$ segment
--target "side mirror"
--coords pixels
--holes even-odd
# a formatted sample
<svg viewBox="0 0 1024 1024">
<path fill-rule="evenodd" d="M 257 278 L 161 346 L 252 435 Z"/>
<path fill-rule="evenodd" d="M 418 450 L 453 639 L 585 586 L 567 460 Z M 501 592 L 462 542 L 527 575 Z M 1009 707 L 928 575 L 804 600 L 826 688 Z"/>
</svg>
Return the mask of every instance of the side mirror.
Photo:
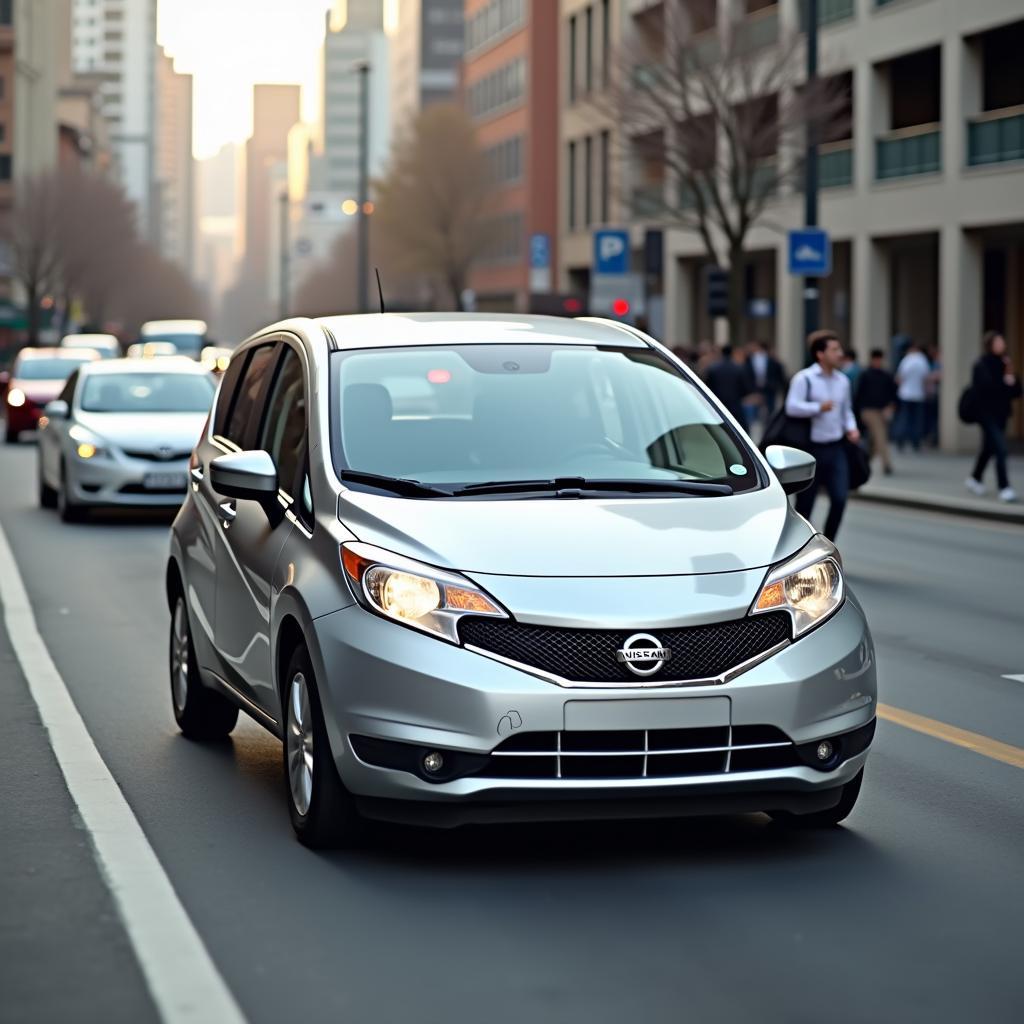
<svg viewBox="0 0 1024 1024">
<path fill-rule="evenodd" d="M 265 450 L 252 450 L 221 455 L 210 462 L 210 482 L 214 490 L 228 497 L 255 501 L 261 505 L 274 526 L 283 518 L 283 510 L 278 500 L 278 476 L 272 457 Z"/>
<path fill-rule="evenodd" d="M 66 401 L 56 399 L 47 403 L 44 408 L 44 415 L 50 420 L 66 420 L 69 416 L 69 407 Z"/>
<path fill-rule="evenodd" d="M 802 450 L 780 445 L 771 445 L 766 449 L 765 456 L 768 463 L 776 475 L 786 494 L 794 494 L 804 490 L 812 484 L 815 476 L 816 462 L 815 458 Z"/>
</svg>

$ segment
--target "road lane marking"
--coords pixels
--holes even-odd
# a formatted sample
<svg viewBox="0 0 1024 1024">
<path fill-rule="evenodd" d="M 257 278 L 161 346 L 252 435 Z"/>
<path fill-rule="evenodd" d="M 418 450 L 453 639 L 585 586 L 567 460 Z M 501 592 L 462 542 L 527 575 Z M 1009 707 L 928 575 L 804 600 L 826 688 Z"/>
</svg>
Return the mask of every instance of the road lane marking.
<svg viewBox="0 0 1024 1024">
<path fill-rule="evenodd" d="M 118 785 L 100 755 L 41 637 L 23 581 L 5 534 L 0 527 L 0 596 L 6 629 L 74 803 L 91 838 L 98 864 L 117 906 L 158 1013 L 166 1024 L 244 1024 L 245 1018 L 223 980 Z"/>
<path fill-rule="evenodd" d="M 1002 678 L 1010 680 L 1024 683 L 1024 674 L 1006 674 L 1002 676 Z"/>
<path fill-rule="evenodd" d="M 1024 749 L 920 715 L 885 704 L 879 704 L 877 708 L 878 717 L 970 750 L 995 760 L 1020 768 L 1024 768 Z"/>
</svg>

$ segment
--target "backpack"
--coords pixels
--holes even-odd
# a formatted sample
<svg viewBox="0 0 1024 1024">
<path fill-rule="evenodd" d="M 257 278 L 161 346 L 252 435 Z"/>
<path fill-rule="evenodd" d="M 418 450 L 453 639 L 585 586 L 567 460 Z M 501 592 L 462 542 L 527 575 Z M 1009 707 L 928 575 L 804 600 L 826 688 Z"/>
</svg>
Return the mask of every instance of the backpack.
<svg viewBox="0 0 1024 1024">
<path fill-rule="evenodd" d="M 972 384 L 967 386 L 962 392 L 959 399 L 958 408 L 958 418 L 965 424 L 976 424 L 979 420 L 979 414 L 977 394 Z"/>
</svg>

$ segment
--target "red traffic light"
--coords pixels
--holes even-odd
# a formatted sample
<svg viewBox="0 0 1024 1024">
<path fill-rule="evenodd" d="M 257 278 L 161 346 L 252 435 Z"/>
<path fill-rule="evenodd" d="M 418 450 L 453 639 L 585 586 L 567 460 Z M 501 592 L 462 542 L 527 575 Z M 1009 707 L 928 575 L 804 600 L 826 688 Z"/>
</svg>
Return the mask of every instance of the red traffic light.
<svg viewBox="0 0 1024 1024">
<path fill-rule="evenodd" d="M 576 314 L 582 311 L 583 307 L 582 301 L 575 297 L 568 297 L 563 300 L 562 305 L 565 312 L 571 314 Z"/>
<path fill-rule="evenodd" d="M 612 301 L 612 311 L 614 315 L 621 317 L 626 316 L 630 311 L 630 305 L 629 301 L 623 298 L 618 298 Z"/>
</svg>

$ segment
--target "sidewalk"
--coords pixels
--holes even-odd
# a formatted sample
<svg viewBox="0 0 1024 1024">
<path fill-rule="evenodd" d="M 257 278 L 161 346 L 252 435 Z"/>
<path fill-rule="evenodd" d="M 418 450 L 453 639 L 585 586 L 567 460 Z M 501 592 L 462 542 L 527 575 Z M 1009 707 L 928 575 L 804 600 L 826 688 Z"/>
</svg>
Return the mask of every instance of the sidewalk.
<svg viewBox="0 0 1024 1024">
<path fill-rule="evenodd" d="M 990 493 L 980 498 L 968 493 L 963 482 L 973 469 L 974 455 L 951 455 L 930 451 L 915 454 L 911 452 L 900 453 L 893 451 L 894 471 L 891 476 L 884 476 L 876 459 L 871 480 L 854 495 L 857 500 L 879 502 L 909 507 L 971 515 L 1024 525 L 1024 456 L 1011 455 L 1009 459 L 1010 482 L 1022 499 L 1015 503 L 1004 503 L 998 500 L 995 487 L 994 466 L 990 464 L 986 470 L 984 482 Z"/>
</svg>

